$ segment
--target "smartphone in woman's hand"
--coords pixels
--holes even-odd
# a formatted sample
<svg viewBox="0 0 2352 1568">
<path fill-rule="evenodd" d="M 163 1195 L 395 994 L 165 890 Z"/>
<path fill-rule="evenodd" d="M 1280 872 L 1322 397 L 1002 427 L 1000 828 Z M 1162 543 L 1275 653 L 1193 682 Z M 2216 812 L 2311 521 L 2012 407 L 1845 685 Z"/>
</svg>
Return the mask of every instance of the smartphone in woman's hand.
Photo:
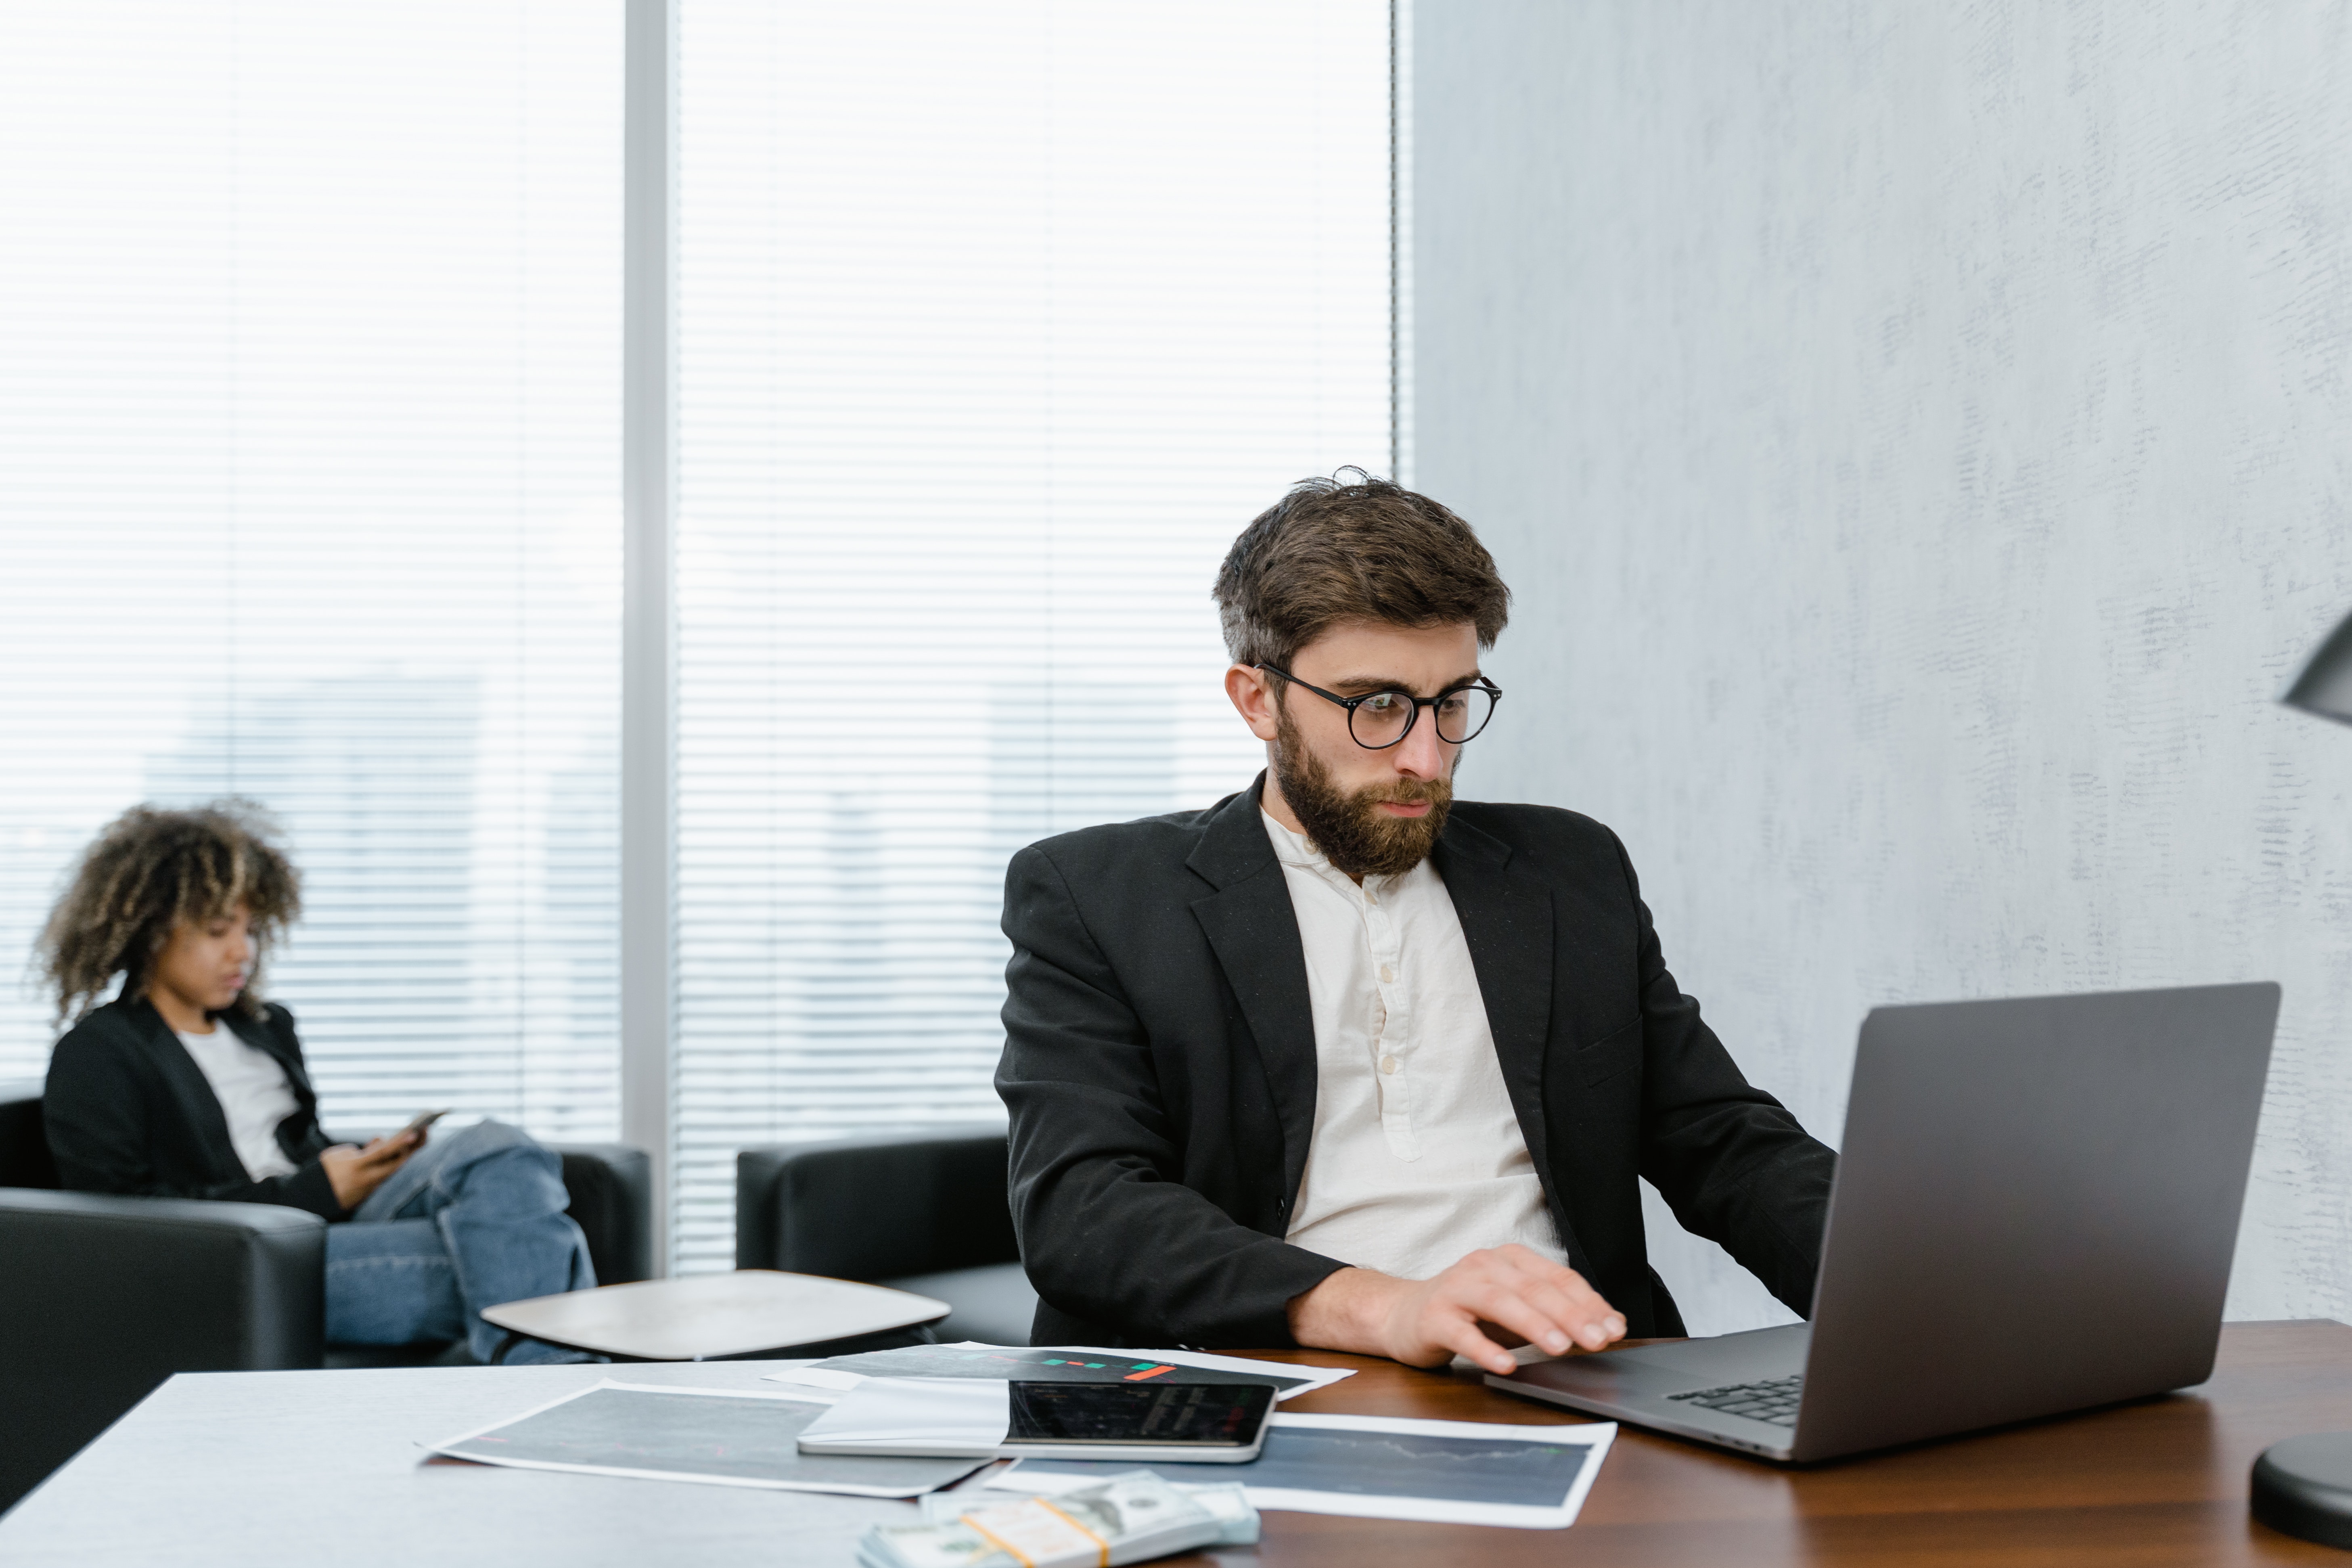
<svg viewBox="0 0 2352 1568">
<path fill-rule="evenodd" d="M 454 1109 L 446 1107 L 419 1113 L 394 1136 L 404 1137 L 411 1133 L 423 1133 L 436 1122 Z"/>
</svg>

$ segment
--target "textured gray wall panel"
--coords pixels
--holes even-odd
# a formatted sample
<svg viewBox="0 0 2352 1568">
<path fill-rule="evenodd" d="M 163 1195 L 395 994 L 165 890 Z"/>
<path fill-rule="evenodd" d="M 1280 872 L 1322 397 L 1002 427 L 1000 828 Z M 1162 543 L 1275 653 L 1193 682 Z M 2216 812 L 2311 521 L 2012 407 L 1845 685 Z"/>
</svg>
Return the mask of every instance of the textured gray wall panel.
<svg viewBox="0 0 2352 1568">
<path fill-rule="evenodd" d="M 2279 709 L 2273 698 L 2352 597 L 2352 43 L 2343 5 L 1909 5 L 1423 0 L 1416 23 L 1417 479 L 1481 527 L 1517 592 L 1517 617 L 1492 667 L 1509 695 L 1465 790 L 1585 809 L 1625 836 L 1676 972 L 1748 1070 L 1834 1143 L 1859 1017 L 1877 1003 L 2259 978 L 2283 982 L 2285 1007 L 2230 1308 L 2233 1317 L 2352 1315 L 2352 732 Z M 1713 1247 L 1662 1228 L 1652 1250 L 1701 1330 L 1780 1320 L 1779 1309 Z"/>
</svg>

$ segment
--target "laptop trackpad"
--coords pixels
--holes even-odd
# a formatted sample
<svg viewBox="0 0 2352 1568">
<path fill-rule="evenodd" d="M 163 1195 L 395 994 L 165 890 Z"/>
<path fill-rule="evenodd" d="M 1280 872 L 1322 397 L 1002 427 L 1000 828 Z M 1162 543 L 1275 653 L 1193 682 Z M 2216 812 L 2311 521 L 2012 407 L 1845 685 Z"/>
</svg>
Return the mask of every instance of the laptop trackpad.
<svg viewBox="0 0 2352 1568">
<path fill-rule="evenodd" d="M 1591 1398 L 1621 1400 L 1660 1396 L 1717 1385 L 1783 1378 L 1804 1372 L 1811 1325 L 1800 1323 L 1757 1331 L 1563 1358 L 1522 1367 L 1516 1379 Z"/>
</svg>

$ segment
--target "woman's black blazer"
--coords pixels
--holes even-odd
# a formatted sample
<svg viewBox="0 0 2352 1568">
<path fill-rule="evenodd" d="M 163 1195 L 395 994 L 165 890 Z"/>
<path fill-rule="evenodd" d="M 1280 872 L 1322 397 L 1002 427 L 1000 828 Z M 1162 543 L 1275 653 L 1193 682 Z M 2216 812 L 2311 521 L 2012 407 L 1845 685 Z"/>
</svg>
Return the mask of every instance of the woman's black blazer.
<svg viewBox="0 0 2352 1568">
<path fill-rule="evenodd" d="M 255 1182 L 236 1152 L 219 1101 L 200 1068 L 154 1007 L 142 997 L 98 1007 L 58 1041 L 47 1072 L 44 1105 L 47 1136 L 64 1188 L 83 1192 L 277 1204 L 305 1209 L 333 1221 L 346 1217 L 318 1156 L 331 1142 L 318 1127 L 316 1100 L 289 1010 L 268 1003 L 258 1019 L 236 1012 L 215 1014 L 215 1020 L 280 1063 L 298 1106 L 275 1130 L 278 1145 L 298 1168 L 289 1174 Z"/>
</svg>

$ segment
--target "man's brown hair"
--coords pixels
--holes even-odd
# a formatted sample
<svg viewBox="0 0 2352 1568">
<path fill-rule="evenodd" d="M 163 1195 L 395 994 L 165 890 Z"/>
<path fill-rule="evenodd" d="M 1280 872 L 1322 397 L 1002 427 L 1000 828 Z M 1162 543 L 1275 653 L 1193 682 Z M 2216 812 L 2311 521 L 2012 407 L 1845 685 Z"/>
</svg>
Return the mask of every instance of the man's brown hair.
<svg viewBox="0 0 2352 1568">
<path fill-rule="evenodd" d="M 99 1003 L 116 973 L 124 975 L 121 996 L 129 1000 L 145 993 L 154 962 L 180 922 L 215 920 L 243 902 L 248 909 L 254 960 L 250 981 L 235 1005 L 241 1013 L 257 1014 L 261 963 L 269 946 L 300 913 L 299 875 L 273 840 L 275 829 L 264 811 L 248 801 L 228 798 L 186 811 L 136 805 L 109 825 L 85 852 L 68 889 L 52 912 L 36 948 L 36 962 L 56 997 L 60 1022 L 77 1021 Z"/>
<path fill-rule="evenodd" d="M 1229 655 L 1236 664 L 1287 667 L 1299 649 L 1333 626 L 1356 620 L 1417 627 L 1470 623 L 1482 647 L 1491 647 L 1506 625 L 1510 594 L 1471 527 L 1442 504 L 1358 468 L 1341 468 L 1334 477 L 1304 479 L 1242 531 L 1225 559 L 1213 587 Z"/>
</svg>

